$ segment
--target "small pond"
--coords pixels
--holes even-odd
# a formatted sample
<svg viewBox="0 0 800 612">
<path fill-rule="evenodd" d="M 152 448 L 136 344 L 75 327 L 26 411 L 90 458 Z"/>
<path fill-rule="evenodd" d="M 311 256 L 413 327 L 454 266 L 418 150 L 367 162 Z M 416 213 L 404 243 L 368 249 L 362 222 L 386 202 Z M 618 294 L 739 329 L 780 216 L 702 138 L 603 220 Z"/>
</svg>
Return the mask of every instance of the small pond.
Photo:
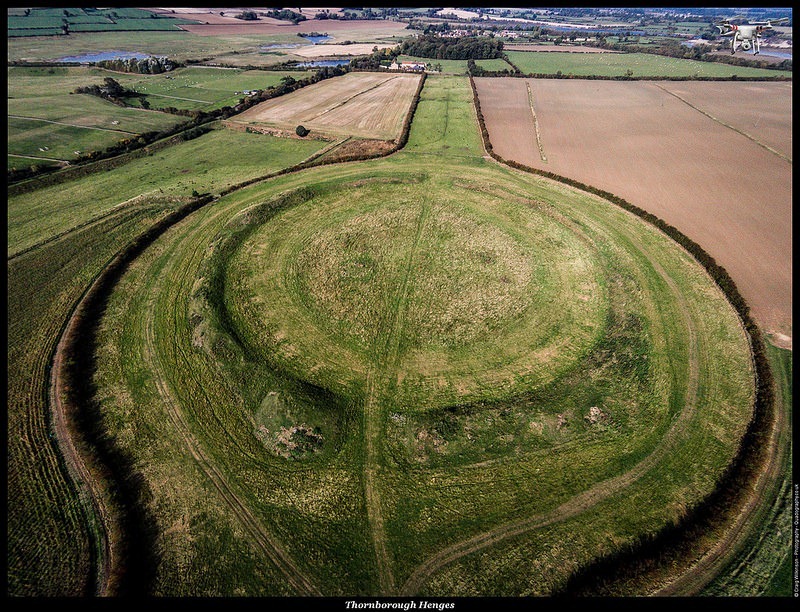
<svg viewBox="0 0 800 612">
<path fill-rule="evenodd" d="M 326 36 L 302 36 L 306 41 L 310 41 L 313 44 L 319 44 L 332 38 L 331 36 Z"/>
</svg>

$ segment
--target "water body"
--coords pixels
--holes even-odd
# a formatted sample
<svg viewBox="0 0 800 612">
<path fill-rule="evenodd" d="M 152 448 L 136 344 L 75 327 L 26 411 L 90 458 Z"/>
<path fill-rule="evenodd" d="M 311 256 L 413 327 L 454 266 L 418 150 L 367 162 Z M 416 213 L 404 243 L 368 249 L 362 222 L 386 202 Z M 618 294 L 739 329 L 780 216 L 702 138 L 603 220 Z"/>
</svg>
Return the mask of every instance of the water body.
<svg viewBox="0 0 800 612">
<path fill-rule="evenodd" d="M 333 37 L 329 36 L 305 36 L 303 37 L 306 41 L 310 41 L 313 44 L 320 44 L 320 43 L 331 39 Z"/>
<path fill-rule="evenodd" d="M 297 66 L 302 68 L 325 67 L 343 66 L 349 64 L 351 60 L 320 60 L 316 61 L 298 63 Z"/>
<path fill-rule="evenodd" d="M 137 59 L 146 59 L 152 55 L 136 52 L 114 51 L 106 51 L 104 52 L 94 52 L 76 56 L 68 56 L 57 59 L 56 62 L 83 63 L 90 63 L 107 60 L 136 58 Z"/>
<path fill-rule="evenodd" d="M 784 59 L 793 59 L 792 51 L 786 51 L 770 49 L 761 47 L 760 54 L 779 58 Z"/>
</svg>

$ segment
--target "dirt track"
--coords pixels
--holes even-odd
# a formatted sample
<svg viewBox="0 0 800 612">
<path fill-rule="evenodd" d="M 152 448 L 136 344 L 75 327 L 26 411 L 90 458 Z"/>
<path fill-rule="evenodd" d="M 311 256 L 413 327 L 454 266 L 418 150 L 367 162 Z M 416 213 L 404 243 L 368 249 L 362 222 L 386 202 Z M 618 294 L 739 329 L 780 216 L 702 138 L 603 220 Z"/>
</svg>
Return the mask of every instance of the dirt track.
<svg viewBox="0 0 800 612">
<path fill-rule="evenodd" d="M 194 434 L 185 417 L 181 407 L 174 397 L 164 376 L 156 340 L 156 333 L 153 326 L 155 315 L 155 300 L 151 300 L 146 317 L 144 362 L 148 364 L 170 420 L 196 464 L 219 494 L 219 498 L 227 505 L 258 548 L 275 566 L 285 577 L 299 595 L 322 595 L 318 589 L 304 573 L 300 571 L 281 545 L 264 527 L 238 495 L 232 489 L 224 475 L 208 457 L 199 440 Z"/>
<path fill-rule="evenodd" d="M 475 78 L 493 148 L 500 156 L 577 180 L 612 193 L 656 215 L 695 240 L 730 273 L 762 328 L 780 345 L 791 349 L 792 321 L 792 216 L 791 109 L 792 83 L 780 82 L 635 82 L 538 79 L 503 79 Z M 529 82 L 546 162 L 540 158 L 525 83 Z"/>
<path fill-rule="evenodd" d="M 509 522 L 443 549 L 418 566 L 402 587 L 401 594 L 407 596 L 415 594 L 430 576 L 443 567 L 465 556 L 512 537 L 574 517 L 613 495 L 618 494 L 645 474 L 667 456 L 695 414 L 699 384 L 699 369 L 697 336 L 687 305 L 675 282 L 655 260 L 654 256 L 648 256 L 655 269 L 669 287 L 681 307 L 689 345 L 689 371 L 684 408 L 664 437 L 650 454 L 629 471 L 597 484 L 551 511 Z M 628 235 L 637 248 L 647 255 L 645 246 L 633 236 Z"/>
</svg>

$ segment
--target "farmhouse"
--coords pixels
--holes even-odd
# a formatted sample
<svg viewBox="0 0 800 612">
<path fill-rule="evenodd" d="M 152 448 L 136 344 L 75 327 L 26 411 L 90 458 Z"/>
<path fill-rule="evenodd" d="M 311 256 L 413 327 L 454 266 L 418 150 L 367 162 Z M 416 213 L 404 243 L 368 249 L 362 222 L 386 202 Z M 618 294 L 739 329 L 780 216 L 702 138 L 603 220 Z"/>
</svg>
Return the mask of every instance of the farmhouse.
<svg viewBox="0 0 800 612">
<path fill-rule="evenodd" d="M 390 70 L 397 70 L 415 72 L 424 72 L 426 68 L 426 64 L 418 62 L 405 62 L 397 63 L 395 60 L 389 67 Z"/>
</svg>

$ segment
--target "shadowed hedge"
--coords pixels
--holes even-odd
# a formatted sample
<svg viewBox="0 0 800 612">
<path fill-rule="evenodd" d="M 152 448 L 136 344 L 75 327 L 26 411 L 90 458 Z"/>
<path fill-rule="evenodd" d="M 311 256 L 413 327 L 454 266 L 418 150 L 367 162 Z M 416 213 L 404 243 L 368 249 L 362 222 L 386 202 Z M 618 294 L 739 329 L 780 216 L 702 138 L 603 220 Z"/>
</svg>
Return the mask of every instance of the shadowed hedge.
<svg viewBox="0 0 800 612">
<path fill-rule="evenodd" d="M 155 553 L 157 526 L 148 506 L 152 496 L 146 481 L 136 468 L 134 457 L 120 447 L 104 426 L 101 407 L 95 398 L 94 374 L 96 369 L 97 330 L 112 291 L 132 261 L 151 243 L 173 225 L 213 199 L 207 195 L 196 199 L 166 216 L 134 240 L 113 258 L 110 264 L 104 268 L 78 304 L 65 333 L 62 376 L 64 383 L 63 401 L 73 441 L 82 454 L 90 455 L 94 479 L 103 486 L 110 498 L 110 526 L 119 565 L 112 567 L 109 577 L 109 594 L 122 596 L 143 596 L 150 593 L 158 562 Z"/>
</svg>

